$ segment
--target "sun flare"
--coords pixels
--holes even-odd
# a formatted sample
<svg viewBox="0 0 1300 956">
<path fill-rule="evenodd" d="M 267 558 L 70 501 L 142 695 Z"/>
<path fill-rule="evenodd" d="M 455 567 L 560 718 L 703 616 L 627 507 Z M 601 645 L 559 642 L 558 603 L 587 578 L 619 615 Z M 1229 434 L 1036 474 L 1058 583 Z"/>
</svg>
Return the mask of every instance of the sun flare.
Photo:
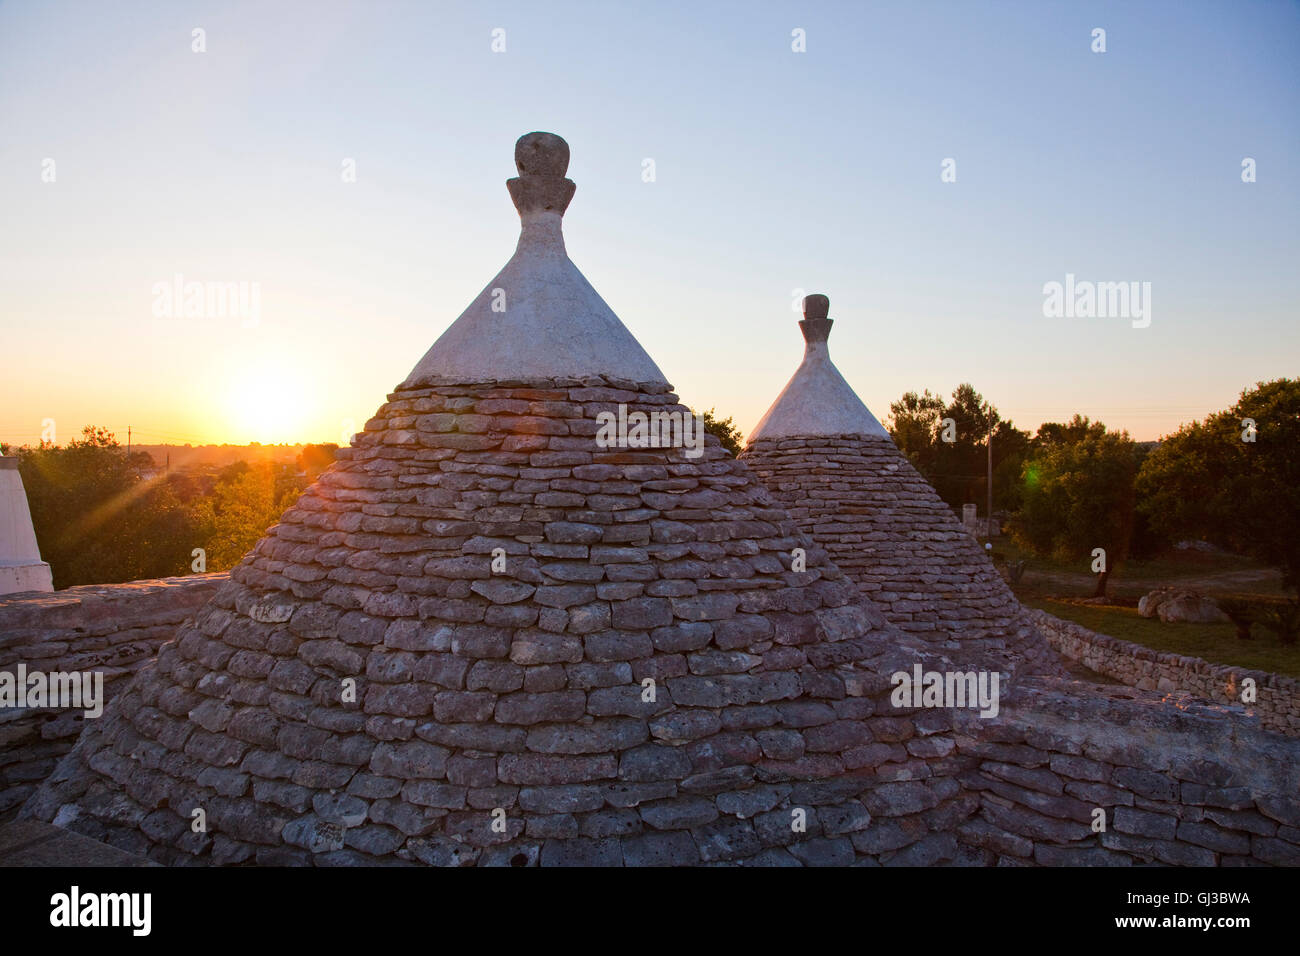
<svg viewBox="0 0 1300 956">
<path fill-rule="evenodd" d="M 289 370 L 268 365 L 249 367 L 232 380 L 225 403 L 228 427 L 233 441 L 256 441 L 264 444 L 303 441 L 304 430 L 314 399 L 313 390 L 299 377 Z"/>
</svg>

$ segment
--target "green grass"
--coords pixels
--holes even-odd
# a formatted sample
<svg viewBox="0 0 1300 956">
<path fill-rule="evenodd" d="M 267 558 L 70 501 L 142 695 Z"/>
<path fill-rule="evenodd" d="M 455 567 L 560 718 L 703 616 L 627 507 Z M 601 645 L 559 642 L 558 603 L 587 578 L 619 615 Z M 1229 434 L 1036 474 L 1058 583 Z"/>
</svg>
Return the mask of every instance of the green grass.
<svg viewBox="0 0 1300 956">
<path fill-rule="evenodd" d="M 1258 625 L 1253 626 L 1251 641 L 1238 641 L 1232 624 L 1163 623 L 1156 618 L 1141 618 L 1134 608 L 1109 605 L 1101 606 L 1082 606 L 1022 593 L 1019 598 L 1024 605 L 1046 611 L 1056 617 L 1074 622 L 1095 632 L 1139 644 L 1155 650 L 1200 658 L 1215 663 L 1246 667 L 1300 678 L 1300 644 L 1288 646 L 1281 645 L 1275 635 Z"/>
</svg>

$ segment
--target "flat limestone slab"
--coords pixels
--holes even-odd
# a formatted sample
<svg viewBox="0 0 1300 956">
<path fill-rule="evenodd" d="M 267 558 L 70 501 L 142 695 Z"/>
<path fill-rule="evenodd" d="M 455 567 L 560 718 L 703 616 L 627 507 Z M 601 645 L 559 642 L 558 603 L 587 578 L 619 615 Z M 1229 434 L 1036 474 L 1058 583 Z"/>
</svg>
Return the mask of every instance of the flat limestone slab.
<svg viewBox="0 0 1300 956">
<path fill-rule="evenodd" d="M 98 842 L 87 837 L 41 821 L 22 819 L 0 826 L 0 867 L 57 867 L 62 866 L 85 867 L 158 866 L 146 858 Z"/>
</svg>

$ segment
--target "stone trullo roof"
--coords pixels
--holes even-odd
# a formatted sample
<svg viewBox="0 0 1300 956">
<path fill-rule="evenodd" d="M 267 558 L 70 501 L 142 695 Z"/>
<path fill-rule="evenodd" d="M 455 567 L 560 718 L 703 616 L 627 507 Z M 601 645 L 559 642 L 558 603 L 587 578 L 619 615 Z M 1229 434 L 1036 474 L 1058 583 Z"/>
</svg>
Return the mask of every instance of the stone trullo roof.
<svg viewBox="0 0 1300 956">
<path fill-rule="evenodd" d="M 956 764 L 917 765 L 952 752 L 951 721 L 932 712 L 919 732 L 889 708 L 890 674 L 923 659 L 799 530 L 747 468 L 709 439 L 702 448 L 613 446 L 600 439 L 604 414 L 687 413 L 651 361 L 563 255 L 559 219 L 574 187 L 562 178 L 567 146 L 550 134 L 529 134 L 516 147 L 521 176 L 508 184 L 525 226 L 518 251 L 497 280 L 506 291 L 506 312 L 489 313 L 482 297 L 452 326 L 355 439 L 231 573 L 231 579 L 88 728 L 23 812 L 168 862 L 357 864 L 373 862 L 675 864 L 736 860 L 758 863 L 841 863 L 890 857 L 975 809 L 955 779 Z M 795 548 L 806 552 L 806 570 L 791 571 Z"/>
<path fill-rule="evenodd" d="M 822 294 L 805 298 L 805 319 L 799 323 L 807 344 L 804 359 L 791 380 L 751 434 L 742 457 L 798 523 L 895 626 L 966 654 L 989 651 L 1009 666 L 1025 660 L 1054 671 L 1055 655 L 1023 617 L 1019 604 L 980 546 L 962 527 L 950 509 L 898 449 L 886 431 L 844 380 L 828 356 L 829 300 Z"/>
<path fill-rule="evenodd" d="M 804 298 L 805 317 L 799 324 L 805 340 L 805 352 L 802 362 L 776 400 L 751 432 L 749 442 L 766 439 L 854 434 L 889 439 L 888 433 L 846 381 L 829 357 L 828 337 L 834 321 L 828 318 L 829 300 L 825 295 L 813 294 Z"/>
</svg>

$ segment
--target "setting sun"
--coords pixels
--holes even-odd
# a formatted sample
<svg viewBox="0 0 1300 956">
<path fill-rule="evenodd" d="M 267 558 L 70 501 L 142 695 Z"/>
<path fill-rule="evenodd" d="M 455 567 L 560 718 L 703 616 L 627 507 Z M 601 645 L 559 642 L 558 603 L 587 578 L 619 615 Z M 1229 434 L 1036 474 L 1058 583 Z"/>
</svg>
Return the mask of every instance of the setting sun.
<svg viewBox="0 0 1300 956">
<path fill-rule="evenodd" d="M 232 378 L 224 404 L 226 421 L 232 440 L 260 442 L 264 444 L 299 441 L 316 400 L 314 389 L 299 372 L 284 367 L 282 363 L 264 361 L 246 367 Z"/>
</svg>

